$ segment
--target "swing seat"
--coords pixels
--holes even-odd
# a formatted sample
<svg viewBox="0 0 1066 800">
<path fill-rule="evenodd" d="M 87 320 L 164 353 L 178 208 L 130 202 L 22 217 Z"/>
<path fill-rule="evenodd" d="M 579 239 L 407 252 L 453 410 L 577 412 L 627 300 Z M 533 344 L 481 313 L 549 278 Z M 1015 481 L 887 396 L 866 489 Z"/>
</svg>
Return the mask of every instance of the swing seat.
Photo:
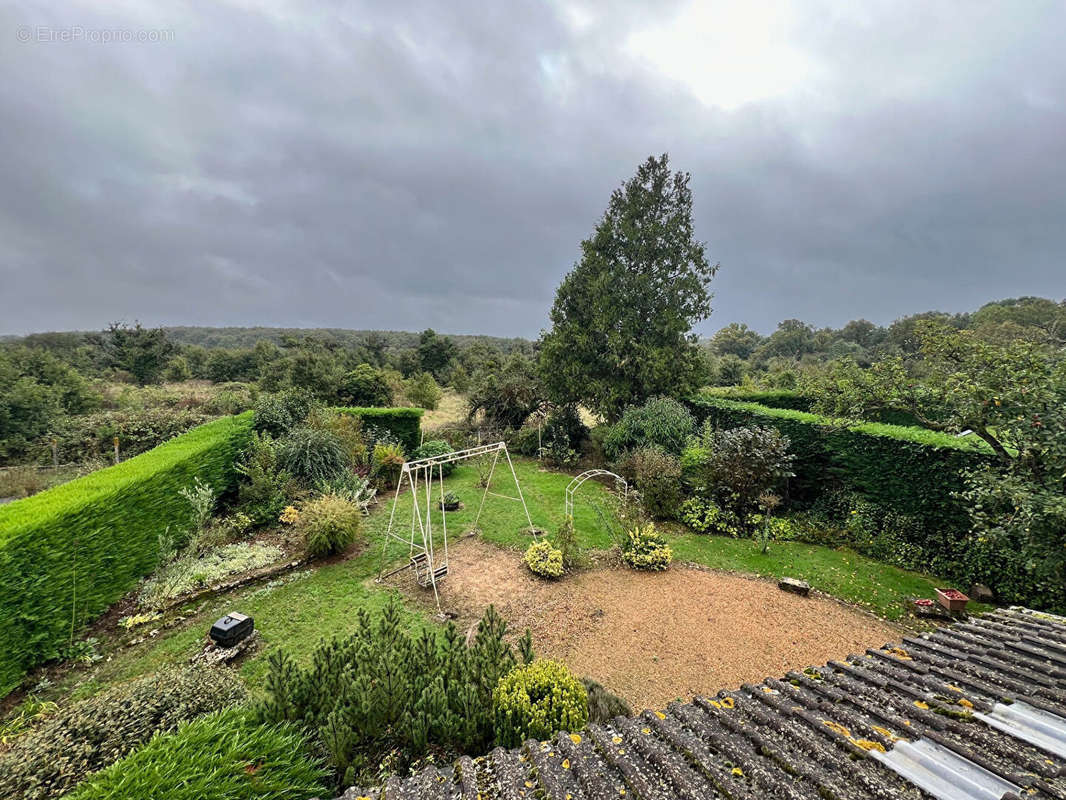
<svg viewBox="0 0 1066 800">
<path fill-rule="evenodd" d="M 429 560 L 427 554 L 423 552 L 417 554 L 410 559 L 411 565 L 415 573 L 416 581 L 421 587 L 428 588 L 448 575 L 448 567 L 446 563 L 430 570 L 429 565 Z"/>
</svg>

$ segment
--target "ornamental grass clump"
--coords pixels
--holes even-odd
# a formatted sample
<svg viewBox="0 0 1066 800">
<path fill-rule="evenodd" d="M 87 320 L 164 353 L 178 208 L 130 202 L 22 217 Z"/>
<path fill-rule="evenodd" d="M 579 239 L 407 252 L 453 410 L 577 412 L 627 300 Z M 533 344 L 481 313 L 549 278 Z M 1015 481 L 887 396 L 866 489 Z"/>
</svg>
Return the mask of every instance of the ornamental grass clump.
<svg viewBox="0 0 1066 800">
<path fill-rule="evenodd" d="M 518 747 L 527 739 L 548 740 L 558 731 L 580 731 L 587 725 L 589 713 L 588 695 L 584 685 L 561 663 L 545 660 L 540 660 L 515 669 L 501 680 L 494 691 L 492 700 L 494 724 L 497 744 L 506 747 Z"/>
<path fill-rule="evenodd" d="M 305 551 L 309 558 L 322 558 L 342 552 L 354 543 L 358 537 L 362 515 L 362 509 L 358 504 L 333 494 L 325 494 L 303 503 L 294 526 L 303 539 Z"/>
<path fill-rule="evenodd" d="M 560 578 L 564 574 L 563 553 L 546 540 L 541 540 L 531 544 L 524 555 L 524 561 L 531 572 L 541 577 L 552 579 Z"/>
<path fill-rule="evenodd" d="M 626 565 L 634 569 L 645 570 L 666 570 L 672 559 L 672 552 L 665 539 L 655 528 L 654 523 L 634 527 L 626 531 L 621 546 L 621 558 Z"/>
<path fill-rule="evenodd" d="M 72 800 L 132 800 L 136 798 L 165 798 L 169 800 L 306 800 L 324 796 L 327 772 L 318 758 L 314 757 L 297 728 L 285 725 L 261 726 L 239 709 L 211 714 L 180 726 L 176 732 L 156 737 L 138 751 L 92 777 L 68 797 Z"/>
</svg>

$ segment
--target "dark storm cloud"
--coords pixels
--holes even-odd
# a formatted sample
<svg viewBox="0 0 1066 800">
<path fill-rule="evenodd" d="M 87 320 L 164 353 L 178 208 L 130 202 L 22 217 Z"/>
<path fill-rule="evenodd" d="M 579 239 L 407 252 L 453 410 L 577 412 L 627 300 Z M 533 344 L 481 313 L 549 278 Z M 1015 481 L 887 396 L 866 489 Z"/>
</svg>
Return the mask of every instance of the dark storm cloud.
<svg viewBox="0 0 1066 800">
<path fill-rule="evenodd" d="M 706 12 L 706 65 L 695 33 L 695 61 L 670 60 L 693 42 L 691 6 L 518 3 L 130 3 L 122 4 L 21 4 L 0 13 L 0 280 L 5 302 L 0 332 L 99 327 L 111 319 L 139 319 L 150 324 L 276 324 L 534 335 L 543 326 L 556 284 L 573 263 L 613 189 L 646 155 L 669 150 L 674 166 L 692 172 L 697 232 L 723 268 L 715 282 L 715 313 L 702 332 L 739 319 L 766 331 L 787 316 L 835 326 L 859 315 L 882 322 L 925 308 L 967 309 L 992 298 L 1022 294 L 1066 295 L 1066 191 L 1063 36 L 1066 16 L 1061 3 L 864 3 L 860 12 L 829 4 L 752 4 L 748 18 Z M 165 42 L 85 41 L 95 31 L 164 31 Z M 40 41 L 40 28 L 62 31 L 78 27 L 81 41 Z M 783 26 L 772 42 L 760 42 L 760 15 Z M 736 63 L 712 55 L 731 46 L 739 53 Z M 650 52 L 639 36 L 660 30 Z"/>
</svg>

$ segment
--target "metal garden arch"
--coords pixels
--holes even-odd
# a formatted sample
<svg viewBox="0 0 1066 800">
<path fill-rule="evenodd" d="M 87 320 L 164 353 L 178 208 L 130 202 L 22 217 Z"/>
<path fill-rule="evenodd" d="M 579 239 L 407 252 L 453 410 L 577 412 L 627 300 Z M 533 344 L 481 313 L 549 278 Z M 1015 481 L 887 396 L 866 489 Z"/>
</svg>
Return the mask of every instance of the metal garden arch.
<svg viewBox="0 0 1066 800">
<path fill-rule="evenodd" d="M 564 510 L 566 518 L 573 518 L 574 494 L 588 479 L 605 476 L 614 478 L 616 483 L 621 484 L 623 491 L 623 497 L 628 495 L 628 485 L 626 480 L 617 474 L 605 469 L 589 469 L 574 477 L 567 486 L 565 491 Z"/>
</svg>

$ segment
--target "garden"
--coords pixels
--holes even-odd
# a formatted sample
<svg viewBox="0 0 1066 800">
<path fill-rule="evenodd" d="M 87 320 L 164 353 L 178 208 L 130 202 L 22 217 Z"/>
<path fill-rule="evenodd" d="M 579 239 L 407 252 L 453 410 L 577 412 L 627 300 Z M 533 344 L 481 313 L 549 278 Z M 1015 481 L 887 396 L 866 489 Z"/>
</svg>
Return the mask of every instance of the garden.
<svg viewBox="0 0 1066 800">
<path fill-rule="evenodd" d="M 1003 603 L 1059 612 L 1065 608 L 1064 510 L 1066 367 L 1061 344 L 1032 330 L 967 328 L 925 318 L 909 322 L 898 346 L 866 364 L 849 355 L 795 377 L 801 361 L 732 388 L 708 385 L 736 368 L 709 364 L 690 330 L 711 312 L 707 285 L 717 270 L 692 234 L 688 175 L 670 172 L 665 156 L 648 159 L 618 191 L 555 298 L 549 329 L 537 344 L 420 334 L 362 334 L 357 343 L 290 335 L 230 347 L 176 346 L 164 331 L 114 325 L 100 335 L 58 335 L 0 350 L 0 456 L 21 471 L 5 484 L 14 499 L 0 509 L 0 795 L 24 800 L 148 798 L 227 800 L 325 797 L 569 731 L 575 746 L 589 726 L 694 696 L 798 671 Z M 785 335 L 760 344 L 738 327 L 721 339 L 777 359 L 803 327 L 783 323 Z M 78 453 L 78 465 L 62 473 L 60 452 Z"/>
<path fill-rule="evenodd" d="M 308 787 L 304 796 L 419 768 L 421 764 L 602 720 L 880 645 L 917 621 L 908 614 L 907 598 L 929 596 L 942 581 L 875 560 L 843 546 L 848 521 L 821 509 L 785 513 L 778 495 L 795 475 L 788 439 L 769 427 L 716 429 L 678 402 L 659 397 L 626 412 L 616 425 L 590 431 L 573 408 L 562 408 L 536 423 L 537 453 L 526 455 L 535 430 L 527 426 L 509 436 L 524 506 L 498 494 L 514 490 L 509 472 L 498 469 L 491 481 L 486 457 L 458 463 L 431 490 L 435 518 L 448 517 L 449 573 L 438 585 L 447 623 L 436 622 L 433 595 L 404 570 L 378 582 L 387 528 L 410 529 L 411 505 L 405 492 L 390 503 L 404 462 L 439 457 L 470 443 L 481 427 L 447 420 L 439 436 L 419 430 L 419 409 L 329 409 L 299 391 L 262 396 L 252 412 L 208 424 L 158 449 L 29 500 L 53 508 L 57 541 L 72 521 L 108 529 L 112 490 L 96 505 L 92 481 L 123 481 L 123 530 L 145 529 L 137 548 L 154 552 L 155 567 L 135 563 L 123 580 L 110 560 L 107 583 L 84 579 L 80 595 L 54 592 L 19 601 L 85 616 L 76 626 L 60 617 L 51 641 L 19 632 L 6 633 L 28 674 L 7 700 L 2 786 L 13 797 L 54 797 L 81 783 L 80 796 L 101 798 L 143 771 L 181 759 L 218 758 L 220 773 L 249 746 L 266 765 L 273 748 L 315 754 L 315 770 L 290 764 L 261 780 Z M 227 666 L 204 665 L 205 629 L 232 610 L 254 618 L 255 636 Z M 507 705 L 504 677 L 528 676 L 573 698 L 543 719 L 546 710 Z M 96 575 L 92 548 L 129 546 L 107 540 L 87 542 L 54 563 L 76 589 L 78 568 Z M 566 490 L 575 473 L 590 463 L 610 464 L 626 479 L 584 482 L 567 515 Z M 790 576 L 808 581 L 814 593 L 807 598 L 779 590 L 775 579 Z M 402 673 L 402 683 L 385 696 L 370 687 Z M 405 554 L 393 549 L 384 566 L 403 566 Z M 56 754 L 80 747 L 76 765 Z M 35 543 L 48 527 L 34 514 Z M 56 509 L 64 500 L 79 506 L 70 516 Z M 234 738 L 234 754 L 210 743 Z M 745 479 L 725 481 L 716 468 Z"/>
</svg>

